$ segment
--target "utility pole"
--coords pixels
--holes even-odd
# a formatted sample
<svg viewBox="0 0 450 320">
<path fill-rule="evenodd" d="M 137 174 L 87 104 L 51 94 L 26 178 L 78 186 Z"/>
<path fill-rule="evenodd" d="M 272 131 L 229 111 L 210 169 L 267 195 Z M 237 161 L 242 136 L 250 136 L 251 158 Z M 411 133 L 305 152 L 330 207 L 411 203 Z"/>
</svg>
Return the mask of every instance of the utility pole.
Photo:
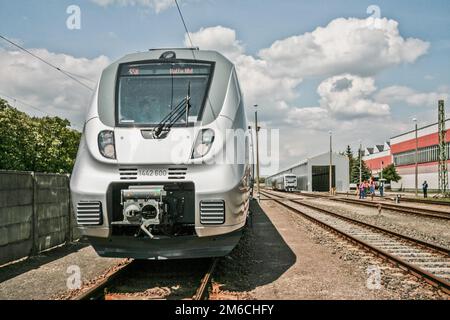
<svg viewBox="0 0 450 320">
<path fill-rule="evenodd" d="M 254 180 L 255 177 L 255 171 L 256 161 L 255 153 L 252 151 L 255 150 L 255 143 L 252 135 L 252 140 L 251 142 L 250 149 L 252 152 L 252 173 L 251 175 Z M 248 128 L 250 131 L 250 133 L 253 129 L 252 126 L 248 126 Z"/>
<path fill-rule="evenodd" d="M 332 177 L 332 172 L 333 174 L 332 167 L 332 131 L 329 131 L 329 144 L 330 142 L 329 150 L 330 154 L 329 165 L 329 191 L 330 195 L 333 195 Z"/>
<path fill-rule="evenodd" d="M 260 189 L 259 182 L 260 178 L 259 163 L 259 139 L 258 139 L 260 127 L 258 126 L 258 122 L 257 109 L 258 105 L 256 104 L 254 105 L 255 109 L 255 122 L 256 142 L 256 172 L 257 178 L 256 176 L 257 190 L 257 195 L 258 203 L 260 200 Z"/>
<path fill-rule="evenodd" d="M 362 157 L 361 153 L 362 149 L 362 140 L 359 140 L 360 145 L 359 148 L 359 182 L 360 186 L 362 182 Z"/>
<path fill-rule="evenodd" d="M 438 123 L 439 145 L 439 156 L 438 169 L 439 191 L 442 194 L 446 194 L 448 187 L 448 167 L 447 162 L 448 158 L 446 140 L 445 115 L 444 100 L 439 100 L 438 105 Z"/>
<path fill-rule="evenodd" d="M 418 130 L 417 119 L 415 118 L 413 118 L 413 122 L 415 123 L 415 196 L 418 197 Z"/>
</svg>

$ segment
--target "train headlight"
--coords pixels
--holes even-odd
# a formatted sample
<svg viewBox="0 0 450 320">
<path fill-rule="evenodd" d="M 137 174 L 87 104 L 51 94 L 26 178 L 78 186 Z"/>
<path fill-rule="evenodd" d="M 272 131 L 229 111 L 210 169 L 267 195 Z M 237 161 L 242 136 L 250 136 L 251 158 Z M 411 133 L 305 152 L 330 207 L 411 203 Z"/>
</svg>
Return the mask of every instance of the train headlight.
<svg viewBox="0 0 450 320">
<path fill-rule="evenodd" d="M 199 133 L 195 142 L 192 154 L 192 158 L 194 159 L 196 158 L 200 158 L 206 155 L 210 150 L 215 138 L 214 131 L 210 129 L 202 129 Z"/>
<path fill-rule="evenodd" d="M 112 159 L 116 159 L 114 132 L 112 131 L 107 130 L 99 133 L 98 138 L 98 144 L 100 153 L 106 158 Z"/>
</svg>

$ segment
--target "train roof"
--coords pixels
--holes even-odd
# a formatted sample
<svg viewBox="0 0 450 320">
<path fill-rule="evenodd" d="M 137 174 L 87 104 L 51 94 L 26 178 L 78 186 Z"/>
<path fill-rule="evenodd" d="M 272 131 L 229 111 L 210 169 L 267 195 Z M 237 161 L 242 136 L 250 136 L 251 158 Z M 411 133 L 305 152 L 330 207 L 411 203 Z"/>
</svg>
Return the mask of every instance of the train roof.
<svg viewBox="0 0 450 320">
<path fill-rule="evenodd" d="M 168 52 L 173 52 L 176 59 L 187 60 L 191 60 L 210 61 L 227 65 L 231 68 L 233 65 L 228 59 L 218 52 L 213 50 L 201 50 L 197 48 L 157 48 L 144 52 L 140 52 L 128 54 L 113 63 L 112 65 L 124 63 L 137 62 L 152 60 L 164 60 L 163 55 Z"/>
</svg>

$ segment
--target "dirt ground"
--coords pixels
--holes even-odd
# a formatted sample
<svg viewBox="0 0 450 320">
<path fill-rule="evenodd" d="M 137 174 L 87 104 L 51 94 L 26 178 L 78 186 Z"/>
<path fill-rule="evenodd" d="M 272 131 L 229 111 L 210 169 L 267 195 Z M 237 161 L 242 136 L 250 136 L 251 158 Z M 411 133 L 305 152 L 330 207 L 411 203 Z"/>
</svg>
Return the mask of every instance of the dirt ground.
<svg viewBox="0 0 450 320">
<path fill-rule="evenodd" d="M 253 227 L 249 227 L 240 243 L 230 256 L 221 261 L 219 270 L 214 280 L 219 284 L 225 298 L 248 299 L 440 299 L 447 298 L 430 286 L 419 283 L 411 276 L 360 249 L 356 248 L 308 221 L 269 201 L 261 200 L 261 208 L 255 201 L 252 205 Z M 381 276 L 381 285 L 375 288 L 369 282 L 370 270 L 377 267 Z M 220 299 L 221 295 L 216 293 L 215 298 Z"/>
</svg>

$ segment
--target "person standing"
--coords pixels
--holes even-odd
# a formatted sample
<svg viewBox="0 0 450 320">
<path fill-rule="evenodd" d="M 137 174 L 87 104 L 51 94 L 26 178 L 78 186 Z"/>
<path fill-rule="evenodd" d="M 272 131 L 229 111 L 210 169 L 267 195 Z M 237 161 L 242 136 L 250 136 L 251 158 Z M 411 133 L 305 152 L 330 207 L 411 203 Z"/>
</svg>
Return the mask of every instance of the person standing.
<svg viewBox="0 0 450 320">
<path fill-rule="evenodd" d="M 361 183 L 360 188 L 360 193 L 361 199 L 365 199 L 366 191 L 366 181 L 365 181 Z"/>
<path fill-rule="evenodd" d="M 385 196 L 384 195 L 384 183 L 382 180 L 379 185 L 380 198 L 381 197 Z"/>
<path fill-rule="evenodd" d="M 427 198 L 427 194 L 428 186 L 427 181 L 424 181 L 422 185 L 424 198 Z"/>
<path fill-rule="evenodd" d="M 371 178 L 370 183 L 370 188 L 371 200 L 373 201 L 375 194 L 375 182 L 373 178 Z"/>
<path fill-rule="evenodd" d="M 364 199 L 365 195 L 364 183 L 363 181 L 360 185 L 360 199 Z"/>
</svg>

